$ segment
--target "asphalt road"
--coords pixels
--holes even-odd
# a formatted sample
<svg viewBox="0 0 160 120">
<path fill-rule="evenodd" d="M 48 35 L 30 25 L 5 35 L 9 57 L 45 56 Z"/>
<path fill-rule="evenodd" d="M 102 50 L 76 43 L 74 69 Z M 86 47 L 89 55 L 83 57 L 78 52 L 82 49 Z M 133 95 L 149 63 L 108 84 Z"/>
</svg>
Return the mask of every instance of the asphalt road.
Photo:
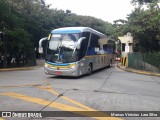
<svg viewBox="0 0 160 120">
<path fill-rule="evenodd" d="M 10 71 L 0 72 L 0 111 L 58 111 L 73 111 L 70 113 L 75 113 L 79 116 L 88 116 L 86 117 L 66 117 L 62 116 L 56 117 L 33 118 L 32 116 L 25 118 L 17 118 L 16 115 L 11 118 L 7 117 L 3 118 L 0 118 L 0 120 L 28 120 L 32 119 L 37 120 L 53 120 L 61 120 L 65 119 L 70 120 L 74 119 L 79 120 L 97 119 L 108 120 L 118 120 L 122 119 L 127 120 L 156 120 L 160 119 L 160 117 L 123 117 L 119 117 L 122 114 L 114 113 L 117 117 L 103 117 L 111 114 L 104 111 L 127 111 L 131 113 L 130 111 L 140 111 L 139 114 L 141 114 L 141 111 L 160 111 L 160 77 L 144 75 L 123 71 L 115 66 L 113 66 L 110 68 L 106 68 L 95 72 L 89 76 L 83 76 L 79 78 L 61 77 L 45 75 L 42 68 L 37 68 L 33 70 L 14 71 Z M 61 115 L 68 114 L 65 112 L 60 112 Z M 86 111 L 95 111 L 90 113 Z M 77 111 L 83 111 L 81 112 L 75 112 Z"/>
</svg>

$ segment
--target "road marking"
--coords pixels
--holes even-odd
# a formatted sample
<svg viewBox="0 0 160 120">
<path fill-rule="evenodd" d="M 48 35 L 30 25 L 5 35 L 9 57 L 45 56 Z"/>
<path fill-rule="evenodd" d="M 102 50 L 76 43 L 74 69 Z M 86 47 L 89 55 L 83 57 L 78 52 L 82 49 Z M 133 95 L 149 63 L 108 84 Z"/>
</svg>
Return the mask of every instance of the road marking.
<svg viewBox="0 0 160 120">
<path fill-rule="evenodd" d="M 0 87 L 4 88 L 2 87 L 6 88 L 9 87 L 7 88 L 14 87 L 20 87 L 33 86 L 40 86 L 42 84 L 25 84 L 23 85 L 19 85 L 7 86 L 0 86 Z"/>
<path fill-rule="evenodd" d="M 6 120 L 4 119 L 0 117 L 0 120 Z"/>
<path fill-rule="evenodd" d="M 40 89 L 45 90 L 56 95 L 57 96 L 60 94 L 58 93 L 55 91 L 54 91 L 52 87 L 48 84 L 47 86 L 35 86 Z M 63 97 L 63 96 L 62 95 L 62 97 Z"/>
<path fill-rule="evenodd" d="M 89 111 L 97 111 L 93 109 L 84 105 L 69 98 L 64 96 L 62 96 L 60 97 L 74 104 L 79 106 L 80 107 L 85 109 Z M 37 86 L 37 88 L 39 88 L 43 90 L 45 90 L 58 96 L 59 95 L 61 95 L 55 91 L 50 85 L 46 85 L 48 86 Z"/>
<path fill-rule="evenodd" d="M 122 119 L 115 117 L 107 117 L 106 119 L 106 116 L 110 116 L 102 112 L 100 112 L 96 110 L 86 106 L 67 97 L 63 96 L 61 96 L 61 98 L 70 102 L 82 108 L 79 108 L 68 105 L 56 102 L 50 103 L 53 101 L 48 101 L 43 99 L 37 98 L 32 97 L 23 95 L 24 94 L 12 93 L 1 93 L 0 95 L 3 95 L 16 98 L 26 101 L 39 104 L 44 105 L 49 105 L 51 107 L 63 110 L 68 111 L 82 115 L 90 117 L 97 119 L 101 119 L 104 120 L 104 119 L 108 120 L 112 119 L 110 120 L 122 120 Z M 49 92 L 57 96 L 61 95 L 55 91 L 48 83 L 45 84 L 47 84 L 46 86 L 42 86 L 39 84 L 29 84 L 25 85 L 9 86 L 0 86 L 1 87 L 19 87 L 30 86 L 34 86 L 38 88 Z M 89 113 L 84 113 L 86 112 L 84 111 L 95 111 L 94 113 L 94 115 L 96 111 L 96 113 L 96 115 L 103 116 L 101 117 L 91 117 L 94 116 L 93 114 L 88 112 Z M 104 115 L 105 118 L 103 118 Z M 84 112 L 82 112 L 83 110 Z"/>
<path fill-rule="evenodd" d="M 54 102 L 46 100 L 40 98 L 30 97 L 32 96 L 28 96 L 21 94 L 15 93 L 9 92 L 11 93 L 0 93 L 0 95 L 7 96 L 15 98 L 29 102 L 35 103 L 38 104 L 47 106 L 47 105 L 53 108 L 54 108 L 70 112 L 85 116 L 95 118 L 93 119 L 104 120 L 123 120 L 120 118 L 112 117 L 108 117 L 108 115 L 104 113 L 100 112 L 97 111 L 96 113 L 97 116 L 98 115 L 103 117 L 91 117 L 95 115 L 92 114 L 95 114 L 95 113 L 84 112 L 86 111 L 89 111 L 81 108 L 79 108 L 68 105 L 56 102 Z M 96 111 L 93 108 L 92 110 Z M 83 112 L 81 111 L 85 111 Z"/>
</svg>

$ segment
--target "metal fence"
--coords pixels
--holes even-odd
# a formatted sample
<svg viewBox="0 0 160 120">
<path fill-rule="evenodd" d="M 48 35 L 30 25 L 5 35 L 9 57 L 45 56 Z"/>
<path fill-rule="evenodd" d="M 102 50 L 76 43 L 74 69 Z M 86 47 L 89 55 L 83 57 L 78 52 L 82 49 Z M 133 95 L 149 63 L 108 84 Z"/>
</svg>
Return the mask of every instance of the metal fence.
<svg viewBox="0 0 160 120">
<path fill-rule="evenodd" d="M 128 67 L 131 68 L 137 69 L 139 70 L 143 70 L 147 71 L 156 72 L 160 73 L 160 53 L 129 53 L 128 56 Z"/>
</svg>

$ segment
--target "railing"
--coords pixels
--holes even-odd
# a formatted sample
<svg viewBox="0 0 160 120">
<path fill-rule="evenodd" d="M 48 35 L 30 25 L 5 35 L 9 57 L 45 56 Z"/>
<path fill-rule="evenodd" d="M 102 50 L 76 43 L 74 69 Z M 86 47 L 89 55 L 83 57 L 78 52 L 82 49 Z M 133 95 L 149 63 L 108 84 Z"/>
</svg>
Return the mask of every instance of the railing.
<svg viewBox="0 0 160 120">
<path fill-rule="evenodd" d="M 160 70 L 160 53 L 129 53 L 128 56 L 128 66 L 129 68 L 133 68 L 135 69 L 149 71 L 154 72 L 158 72 L 159 74 Z"/>
</svg>

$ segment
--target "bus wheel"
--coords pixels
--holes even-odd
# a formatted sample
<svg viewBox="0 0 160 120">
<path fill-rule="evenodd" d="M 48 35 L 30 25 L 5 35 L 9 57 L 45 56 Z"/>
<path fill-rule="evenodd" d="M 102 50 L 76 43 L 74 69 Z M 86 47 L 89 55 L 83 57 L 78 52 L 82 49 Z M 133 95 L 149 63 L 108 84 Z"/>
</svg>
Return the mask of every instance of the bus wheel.
<svg viewBox="0 0 160 120">
<path fill-rule="evenodd" d="M 87 75 L 90 75 L 92 72 L 92 68 L 93 70 L 91 62 L 88 66 L 88 71 Z"/>
</svg>

